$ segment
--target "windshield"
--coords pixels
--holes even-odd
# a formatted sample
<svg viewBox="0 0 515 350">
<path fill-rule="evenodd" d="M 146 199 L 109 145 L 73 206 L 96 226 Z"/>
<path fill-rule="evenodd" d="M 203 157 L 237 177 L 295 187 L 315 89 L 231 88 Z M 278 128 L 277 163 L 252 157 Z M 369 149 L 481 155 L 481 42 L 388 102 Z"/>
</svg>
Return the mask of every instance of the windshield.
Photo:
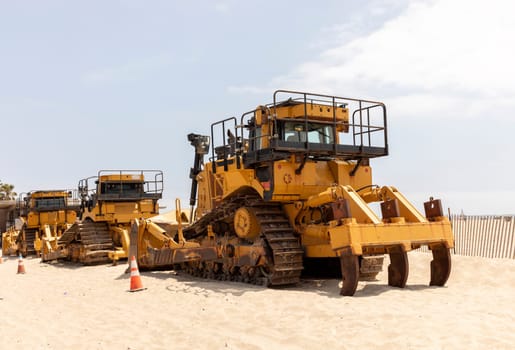
<svg viewBox="0 0 515 350">
<path fill-rule="evenodd" d="M 143 192 L 143 183 L 115 182 L 105 182 L 101 184 L 101 194 L 108 194 L 112 195 L 117 194 L 139 194 Z"/>
<path fill-rule="evenodd" d="M 283 127 L 283 140 L 289 142 L 306 142 L 306 134 L 307 136 L 307 141 L 311 143 L 330 144 L 334 144 L 334 139 L 333 126 L 328 124 L 308 122 L 307 125 L 307 134 L 306 131 L 306 124 L 303 122 L 284 122 Z"/>
<path fill-rule="evenodd" d="M 65 198 L 61 197 L 53 197 L 55 198 L 49 197 L 51 198 L 36 198 L 35 201 L 34 209 L 39 210 L 55 210 L 62 209 L 66 207 L 65 200 Z"/>
</svg>

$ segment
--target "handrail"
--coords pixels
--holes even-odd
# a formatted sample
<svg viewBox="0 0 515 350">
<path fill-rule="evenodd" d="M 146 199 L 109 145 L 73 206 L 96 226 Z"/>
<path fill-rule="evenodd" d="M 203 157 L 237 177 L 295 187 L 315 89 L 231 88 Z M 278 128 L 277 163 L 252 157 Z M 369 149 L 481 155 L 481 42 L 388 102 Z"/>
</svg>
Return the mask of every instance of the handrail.
<svg viewBox="0 0 515 350">
<path fill-rule="evenodd" d="M 127 175 L 138 176 L 143 178 L 141 192 L 138 194 L 143 197 L 146 195 L 161 195 L 164 189 L 163 171 L 159 170 L 124 170 L 100 170 L 96 176 L 92 176 L 79 180 L 78 191 L 80 196 L 83 201 L 89 199 L 95 195 L 100 195 L 108 198 L 110 194 L 97 194 L 97 185 L 90 189 L 90 183 L 93 179 L 96 182 L 100 181 L 101 176 L 119 175 L 119 180 L 114 181 L 114 183 L 124 184 L 131 181 L 122 180 L 122 175 Z M 118 195 L 124 195 L 124 191 L 122 186 L 120 186 L 120 191 L 118 191 Z M 113 181 L 109 181 L 109 183 L 113 183 Z"/>
<path fill-rule="evenodd" d="M 211 157 L 213 173 L 216 173 L 216 164 L 215 151 L 216 153 L 215 145 L 214 130 L 216 125 L 221 125 L 222 129 L 223 153 L 223 160 L 224 170 L 227 171 L 228 167 L 227 156 L 228 156 L 226 147 L 229 146 L 229 147 L 233 146 L 236 153 L 237 139 L 238 141 L 238 134 L 237 121 L 235 117 L 230 117 L 211 124 L 211 147 L 212 157 Z M 232 143 L 226 142 L 225 133 L 226 135 L 226 123 L 230 121 L 234 121 L 234 128 L 235 132 L 234 139 Z M 228 128 L 227 131 L 231 131 Z"/>
<path fill-rule="evenodd" d="M 326 155 L 348 159 L 359 159 L 383 156 L 388 154 L 388 144 L 386 114 L 386 108 L 383 102 L 370 100 L 280 89 L 273 92 L 273 102 L 244 113 L 239 118 L 240 124 L 237 126 L 235 117 L 227 118 L 211 125 L 211 159 L 214 173 L 221 163 L 216 161 L 215 153 L 218 149 L 218 159 L 223 159 L 224 170 L 227 170 L 229 154 L 234 153 L 238 166 L 242 155 L 251 151 L 252 155 L 247 160 L 257 159 L 261 156 L 254 151 L 264 150 L 263 146 L 268 138 L 269 149 L 287 152 L 291 151 L 304 153 L 305 157 Z M 304 116 L 298 116 L 297 121 L 304 124 L 304 130 L 307 138 L 301 143 L 292 143 L 282 139 L 279 128 L 278 109 L 284 103 L 291 104 L 304 104 Z M 332 107 L 332 117 L 322 121 L 317 119 L 316 123 L 332 125 L 332 139 L 329 152 L 326 147 L 317 147 L 318 142 L 311 142 L 308 136 L 310 119 L 308 112 L 309 104 L 323 105 Z M 269 110 L 262 112 L 269 116 L 270 127 L 266 134 L 262 134 L 263 129 L 255 128 L 256 133 L 248 133 L 253 127 L 252 123 L 257 117 L 261 107 Z M 214 128 L 221 125 L 223 136 L 222 143 L 215 147 Z M 341 121 L 337 120 L 338 108 L 344 108 L 348 111 L 350 120 Z M 234 120 L 235 139 L 227 141 L 225 134 Z M 352 139 L 344 141 L 347 137 L 342 134 L 338 143 L 338 128 L 342 129 L 342 124 Z M 243 147 L 248 142 L 249 148 Z M 349 148 L 345 146 L 352 146 L 358 149 Z M 262 156 L 267 158 L 267 153 Z M 226 147 L 231 147 L 230 151 Z M 278 157 L 282 156 L 278 153 Z"/>
</svg>

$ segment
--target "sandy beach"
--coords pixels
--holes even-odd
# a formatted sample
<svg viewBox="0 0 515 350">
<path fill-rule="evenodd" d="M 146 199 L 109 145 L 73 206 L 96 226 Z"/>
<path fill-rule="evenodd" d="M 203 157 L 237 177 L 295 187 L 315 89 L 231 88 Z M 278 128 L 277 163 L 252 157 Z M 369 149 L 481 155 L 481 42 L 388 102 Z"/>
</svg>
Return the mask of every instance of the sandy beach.
<svg viewBox="0 0 515 350">
<path fill-rule="evenodd" d="M 276 290 L 233 282 L 209 281 L 170 271 L 141 272 L 141 278 L 145 291 L 129 293 L 130 275 L 125 273 L 127 265 L 80 266 L 66 263 L 46 264 L 35 258 L 24 259 L 26 274 L 17 274 L 18 259 L 10 257 L 0 264 L 0 307 L 2 318 L 0 333 L 3 345 L 12 349 L 299 349 L 513 349 L 515 342 L 515 260 L 453 256 L 453 269 L 447 287 L 428 287 L 430 254 L 411 251 L 409 285 L 404 289 L 387 287 L 386 259 L 383 271 L 375 282 L 360 282 L 355 297 L 340 297 L 337 279 L 304 280 L 296 286 Z"/>
</svg>

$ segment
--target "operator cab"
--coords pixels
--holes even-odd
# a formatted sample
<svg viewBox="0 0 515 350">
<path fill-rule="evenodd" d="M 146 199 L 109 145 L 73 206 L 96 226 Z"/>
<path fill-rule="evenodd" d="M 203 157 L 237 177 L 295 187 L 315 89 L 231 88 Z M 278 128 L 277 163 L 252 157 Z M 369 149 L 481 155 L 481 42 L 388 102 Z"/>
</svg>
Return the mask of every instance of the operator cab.
<svg viewBox="0 0 515 350">
<path fill-rule="evenodd" d="M 386 116 L 386 109 L 383 103 L 374 101 L 283 90 L 277 90 L 273 96 L 273 102 L 255 109 L 242 115 L 239 121 L 233 117 L 222 120 L 211 125 L 211 158 L 214 173 L 221 165 L 226 172 L 229 164 L 236 163 L 237 167 L 258 168 L 269 162 L 291 158 L 293 155 L 297 159 L 358 161 L 367 163 L 368 159 L 388 155 Z"/>
<path fill-rule="evenodd" d="M 44 198 L 35 198 L 34 201 L 34 209 L 38 211 L 47 211 L 62 210 L 66 209 L 66 206 L 65 197 L 50 197 Z"/>
<path fill-rule="evenodd" d="M 109 181 L 100 183 L 100 194 L 111 196 L 117 196 L 119 197 L 124 195 L 131 196 L 140 196 L 143 192 L 143 182 L 131 182 Z"/>
<path fill-rule="evenodd" d="M 97 176 L 86 178 L 79 181 L 78 190 L 81 200 L 81 206 L 90 208 L 96 205 L 97 201 L 120 202 L 134 202 L 146 199 L 151 199 L 156 201 L 162 198 L 163 184 L 163 173 L 159 170 L 100 170 Z"/>
<path fill-rule="evenodd" d="M 71 201 L 72 191 L 68 190 L 50 190 L 46 191 L 40 190 L 38 191 L 32 191 L 25 194 L 21 194 L 17 202 L 17 208 L 20 216 L 27 216 L 29 212 L 47 212 L 71 209 L 72 204 L 67 201 Z"/>
<path fill-rule="evenodd" d="M 240 134 L 245 141 L 247 146 L 243 155 L 245 167 L 256 167 L 266 161 L 272 161 L 289 158 L 292 154 L 307 159 L 367 160 L 371 158 L 388 155 L 386 124 L 386 110 L 384 104 L 379 102 L 332 96 L 290 91 L 279 90 L 274 93 L 274 102 L 265 106 L 260 106 L 253 111 L 244 114 L 241 119 L 241 129 Z"/>
</svg>

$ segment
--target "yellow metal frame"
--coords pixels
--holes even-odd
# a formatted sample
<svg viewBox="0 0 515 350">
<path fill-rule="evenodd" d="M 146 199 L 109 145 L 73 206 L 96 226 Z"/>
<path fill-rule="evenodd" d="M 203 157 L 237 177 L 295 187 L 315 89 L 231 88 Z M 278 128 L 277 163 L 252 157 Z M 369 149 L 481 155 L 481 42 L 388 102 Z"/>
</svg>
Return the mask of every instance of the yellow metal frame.
<svg viewBox="0 0 515 350">
<path fill-rule="evenodd" d="M 305 257 L 325 257 L 338 256 L 343 249 L 350 248 L 355 255 L 388 253 L 389 249 L 401 246 L 407 251 L 426 245 L 442 244 L 449 249 L 455 245 L 450 223 L 446 217 L 439 217 L 429 220 L 414 207 L 401 192 L 392 186 L 376 187 L 371 186 L 373 172 L 369 166 L 360 166 L 352 177 L 348 174 L 355 166 L 354 162 L 334 161 L 321 162 L 307 161 L 300 175 L 294 172 L 298 165 L 292 155 L 291 160 L 274 161 L 274 189 L 272 201 L 282 202 L 290 221 L 300 235 L 305 251 Z M 200 213 L 207 212 L 218 202 L 246 188 L 252 189 L 262 197 L 265 190 L 265 184 L 260 183 L 254 176 L 254 169 L 238 169 L 234 161 L 228 165 L 228 170 L 224 172 L 222 166 L 217 167 L 217 173 L 213 175 L 211 164 L 207 164 L 204 171 L 197 177 L 199 184 L 199 204 L 198 209 Z M 302 222 L 301 217 L 321 206 L 332 203 L 342 198 L 348 201 L 351 217 L 331 222 L 327 225 Z M 399 208 L 399 217 L 380 219 L 368 204 L 381 201 L 396 200 Z M 326 186 L 337 178 L 339 183 L 347 183 L 347 185 Z M 354 188 L 367 188 L 358 193 Z"/>
<path fill-rule="evenodd" d="M 359 194 L 350 186 L 332 186 L 317 196 L 310 197 L 305 204 L 305 208 L 316 207 L 342 198 L 348 201 L 352 218 L 331 221 L 328 225 L 308 225 L 298 228 L 305 237 L 303 242 L 306 248 L 306 256 L 319 257 L 330 255 L 329 250 L 337 252 L 350 247 L 354 255 L 361 255 L 365 253 L 379 254 L 388 252 L 389 248 L 401 245 L 406 252 L 424 245 L 442 244 L 448 248 L 454 247 L 454 239 L 450 222 L 445 216 L 433 218 L 431 222 L 421 214 L 396 188 L 386 186 L 376 191 L 376 200 L 396 199 L 399 205 L 401 216 L 388 219 L 380 219 Z M 369 194 L 368 199 L 372 198 Z"/>
<path fill-rule="evenodd" d="M 431 248 L 432 245 L 438 245 L 442 244 L 448 249 L 454 247 L 454 240 L 450 223 L 446 217 L 439 217 L 437 221 L 431 222 L 411 223 L 407 223 L 401 218 L 395 223 L 374 225 L 370 224 L 357 224 L 354 219 L 349 219 L 342 225 L 328 229 L 332 250 L 339 251 L 346 247 L 350 247 L 354 255 L 361 255 L 365 252 L 378 253 L 388 253 L 390 248 L 397 246 L 402 246 L 404 251 L 408 251 L 418 248 L 422 245 L 427 245 Z"/>
</svg>

